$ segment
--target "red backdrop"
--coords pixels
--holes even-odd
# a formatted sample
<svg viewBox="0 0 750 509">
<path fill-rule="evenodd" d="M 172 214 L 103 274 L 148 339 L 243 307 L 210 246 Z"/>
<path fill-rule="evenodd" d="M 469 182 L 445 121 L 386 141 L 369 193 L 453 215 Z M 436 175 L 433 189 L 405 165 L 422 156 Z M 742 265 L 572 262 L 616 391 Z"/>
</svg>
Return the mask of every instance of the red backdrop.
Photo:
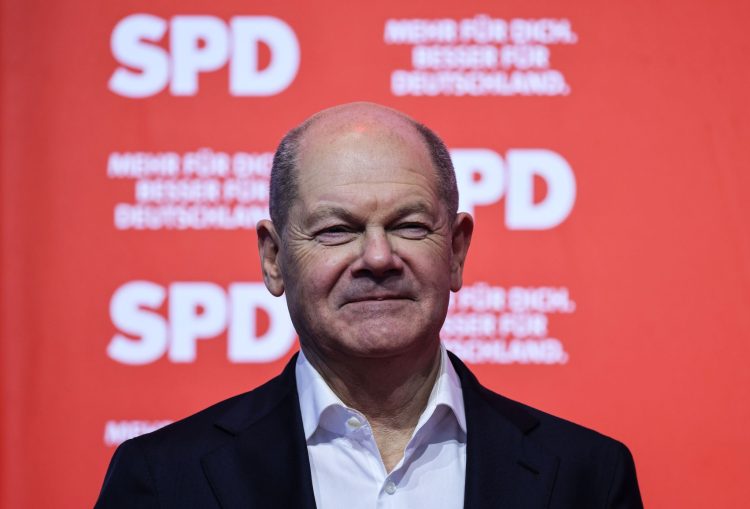
<svg viewBox="0 0 750 509">
<path fill-rule="evenodd" d="M 464 290 L 453 300 L 443 337 L 490 388 L 624 440 L 634 453 L 645 503 L 651 507 L 737 507 L 748 499 L 749 434 L 750 244 L 748 91 L 749 11 L 744 2 L 480 2 L 464 7 L 452 2 L 335 2 L 185 1 L 55 2 L 2 0 L 0 101 L 2 334 L 1 503 L 3 507 L 79 507 L 93 505 L 114 447 L 125 438 L 189 414 L 224 397 L 250 389 L 275 374 L 297 348 L 282 305 L 261 288 L 253 224 L 266 213 L 269 155 L 285 131 L 318 109 L 353 100 L 371 100 L 403 110 L 434 128 L 453 150 L 462 192 L 462 209 L 473 211 L 477 224 Z"/>
</svg>

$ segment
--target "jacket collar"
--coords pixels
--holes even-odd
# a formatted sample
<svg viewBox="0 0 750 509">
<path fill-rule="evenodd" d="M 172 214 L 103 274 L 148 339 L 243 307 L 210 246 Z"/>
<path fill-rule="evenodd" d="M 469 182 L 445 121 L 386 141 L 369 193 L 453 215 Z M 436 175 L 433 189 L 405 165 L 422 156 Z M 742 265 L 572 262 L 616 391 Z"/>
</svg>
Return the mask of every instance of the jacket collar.
<svg viewBox="0 0 750 509">
<path fill-rule="evenodd" d="M 559 461 L 557 457 L 541 449 L 536 443 L 529 439 L 529 435 L 539 424 L 538 420 L 521 405 L 490 391 L 479 384 L 476 378 L 456 356 L 449 353 L 462 384 L 467 423 L 467 462 L 465 492 L 465 509 L 497 507 L 508 508 L 541 508 L 548 507 Z"/>
<path fill-rule="evenodd" d="M 316 507 L 295 379 L 296 354 L 280 375 L 242 398 L 217 421 L 216 425 L 231 436 L 228 443 L 203 457 L 202 464 L 210 484 L 223 509 L 246 507 L 289 507 L 311 509 Z M 459 359 L 449 352 L 449 357 L 461 381 L 467 422 L 467 461 L 465 495 L 465 509 L 475 509 L 492 507 L 515 508 L 542 508 L 548 506 L 559 460 L 529 440 L 528 436 L 538 425 L 538 420 L 520 405 L 482 387 L 474 376 Z"/>
<path fill-rule="evenodd" d="M 282 374 L 242 398 L 214 424 L 231 435 L 229 443 L 202 457 L 202 466 L 214 493 L 223 509 L 255 507 L 268 507 L 314 509 L 315 503 L 306 445 L 301 420 L 294 376 L 295 355 L 287 365 Z"/>
</svg>

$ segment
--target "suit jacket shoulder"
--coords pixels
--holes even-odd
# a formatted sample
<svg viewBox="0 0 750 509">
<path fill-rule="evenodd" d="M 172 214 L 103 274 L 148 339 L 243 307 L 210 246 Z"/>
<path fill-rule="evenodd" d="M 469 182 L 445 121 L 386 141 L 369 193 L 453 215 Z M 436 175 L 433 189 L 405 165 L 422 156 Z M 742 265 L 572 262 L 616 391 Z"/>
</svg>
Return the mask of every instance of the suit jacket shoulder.
<svg viewBox="0 0 750 509">
<path fill-rule="evenodd" d="M 238 508 L 242 507 L 315 508 L 314 495 L 296 388 L 293 358 L 282 374 L 253 391 L 231 398 L 157 431 L 125 442 L 117 450 L 110 464 L 96 508 Z M 467 463 L 464 508 L 533 508 L 574 509 L 601 508 L 636 509 L 642 507 L 632 457 L 624 445 L 601 434 L 511 400 L 484 388 L 461 362 L 451 354 L 451 359 L 461 380 L 467 423 Z"/>
<path fill-rule="evenodd" d="M 254 390 L 228 399 L 156 431 L 127 441 L 119 446 L 110 463 L 96 508 L 129 508 L 296 507 L 315 507 L 295 383 L 293 358 L 282 374 Z"/>
<path fill-rule="evenodd" d="M 505 500 L 503 507 L 600 508 L 642 508 L 632 455 L 622 443 L 592 430 L 512 400 L 483 387 L 463 363 L 451 353 L 451 359 L 461 380 L 465 402 L 467 426 L 467 507 L 493 507 L 492 500 Z M 482 504 L 470 505 L 469 500 L 480 500 Z"/>
</svg>

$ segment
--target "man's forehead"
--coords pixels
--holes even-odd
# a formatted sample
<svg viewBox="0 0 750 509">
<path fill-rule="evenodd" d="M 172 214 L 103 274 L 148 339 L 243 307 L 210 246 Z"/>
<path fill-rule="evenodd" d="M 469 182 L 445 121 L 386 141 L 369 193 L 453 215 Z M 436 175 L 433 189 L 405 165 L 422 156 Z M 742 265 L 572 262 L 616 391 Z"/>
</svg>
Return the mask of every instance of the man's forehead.
<svg viewBox="0 0 750 509">
<path fill-rule="evenodd" d="M 324 110 L 310 119 L 297 147 L 297 179 L 304 178 L 308 168 L 313 161 L 320 163 L 325 159 L 324 165 L 335 164 L 344 159 L 364 157 L 374 152 L 383 151 L 378 157 L 386 166 L 397 153 L 401 157 L 407 157 L 420 161 L 411 168 L 434 169 L 428 146 L 422 134 L 417 130 L 415 121 L 395 110 L 371 103 L 352 103 Z M 316 172 L 321 170 L 320 164 L 314 164 Z"/>
<path fill-rule="evenodd" d="M 418 134 L 412 137 L 401 136 L 391 130 L 368 126 L 361 131 L 361 124 L 351 124 L 338 131 L 318 134 L 310 133 L 307 145 L 299 149 L 297 163 L 297 180 L 300 190 L 343 189 L 358 189 L 359 194 L 385 193 L 405 184 L 413 184 L 417 181 L 433 188 L 436 184 L 436 172 L 426 144 Z"/>
</svg>

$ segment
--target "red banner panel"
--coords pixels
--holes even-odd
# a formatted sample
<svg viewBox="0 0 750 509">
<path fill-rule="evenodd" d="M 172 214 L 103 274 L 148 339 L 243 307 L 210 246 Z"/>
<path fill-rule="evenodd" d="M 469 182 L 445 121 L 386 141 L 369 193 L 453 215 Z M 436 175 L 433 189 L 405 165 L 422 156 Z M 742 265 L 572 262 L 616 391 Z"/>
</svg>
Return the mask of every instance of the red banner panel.
<svg viewBox="0 0 750 509">
<path fill-rule="evenodd" d="M 441 339 L 493 390 L 621 439 L 633 452 L 646 507 L 740 507 L 750 496 L 745 478 L 750 469 L 750 369 L 750 207 L 748 66 L 750 11 L 744 2 L 474 2 L 353 2 L 187 1 L 54 2 L 1 0 L 0 226 L 2 434 L 0 506 L 82 508 L 93 504 L 116 445 L 258 385 L 278 373 L 299 346 L 283 300 L 268 293 L 261 280 L 254 225 L 268 214 L 268 185 L 273 152 L 284 133 L 317 110 L 361 99 L 397 108 L 430 126 L 446 140 L 456 167 L 461 209 L 477 221 L 462 290 L 452 296 Z"/>
</svg>

